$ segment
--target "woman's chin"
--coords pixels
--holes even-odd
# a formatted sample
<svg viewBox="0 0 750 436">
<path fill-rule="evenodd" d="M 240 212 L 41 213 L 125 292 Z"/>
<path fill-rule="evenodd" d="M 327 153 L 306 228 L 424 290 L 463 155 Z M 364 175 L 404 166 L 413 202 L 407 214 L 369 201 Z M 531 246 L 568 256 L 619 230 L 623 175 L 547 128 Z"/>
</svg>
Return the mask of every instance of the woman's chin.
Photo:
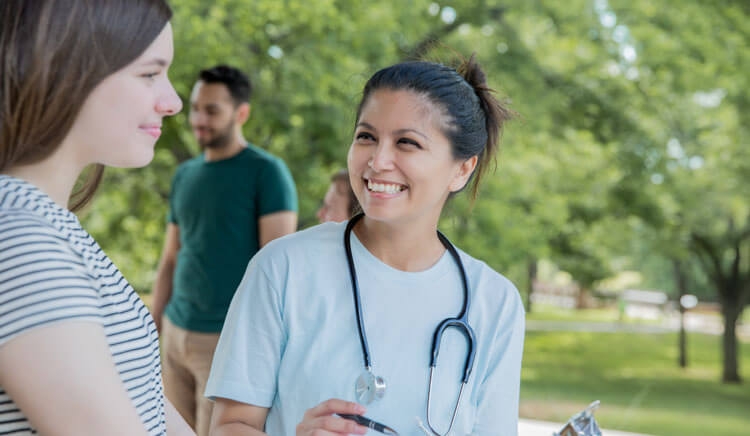
<svg viewBox="0 0 750 436">
<path fill-rule="evenodd" d="M 142 168 L 149 164 L 154 159 L 154 150 L 152 146 L 151 148 L 143 150 L 139 153 L 133 153 L 127 156 L 123 156 L 117 159 L 113 159 L 99 162 L 107 166 L 121 168 Z"/>
</svg>

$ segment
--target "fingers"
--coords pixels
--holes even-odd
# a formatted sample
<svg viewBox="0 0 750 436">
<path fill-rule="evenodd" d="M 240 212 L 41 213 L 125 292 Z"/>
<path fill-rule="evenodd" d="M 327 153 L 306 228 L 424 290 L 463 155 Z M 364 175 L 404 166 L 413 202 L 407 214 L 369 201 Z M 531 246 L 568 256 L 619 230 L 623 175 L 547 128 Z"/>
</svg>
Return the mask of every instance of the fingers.
<svg viewBox="0 0 750 436">
<path fill-rule="evenodd" d="M 366 412 L 366 407 L 356 403 L 337 399 L 330 399 L 310 409 L 304 415 L 311 418 L 341 413 L 346 414 L 356 414 L 360 415 Z"/>
<path fill-rule="evenodd" d="M 368 431 L 368 428 L 360 425 L 350 420 L 334 416 L 322 416 L 324 417 L 313 418 L 310 422 L 312 428 L 316 430 L 311 433 L 312 436 L 319 435 L 318 431 L 327 432 L 319 434 L 326 434 L 329 433 L 337 435 L 364 434 Z"/>
<path fill-rule="evenodd" d="M 364 434 L 369 430 L 365 427 L 360 425 L 353 421 L 332 415 L 335 414 L 354 414 L 359 415 L 364 413 L 366 409 L 359 404 L 337 399 L 330 399 L 312 408 L 307 410 L 302 421 L 297 427 L 297 435 L 316 436 L 337 436 L 353 434 Z"/>
</svg>

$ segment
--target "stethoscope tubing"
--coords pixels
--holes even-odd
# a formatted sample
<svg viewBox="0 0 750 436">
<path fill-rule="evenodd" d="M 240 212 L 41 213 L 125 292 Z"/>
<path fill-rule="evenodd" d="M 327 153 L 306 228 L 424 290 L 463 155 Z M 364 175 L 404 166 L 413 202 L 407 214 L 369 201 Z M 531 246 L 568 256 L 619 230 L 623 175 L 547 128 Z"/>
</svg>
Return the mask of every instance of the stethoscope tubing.
<svg viewBox="0 0 750 436">
<path fill-rule="evenodd" d="M 472 370 L 476 350 L 475 349 L 476 336 L 468 321 L 468 309 L 470 306 L 470 296 L 467 277 L 459 255 L 456 249 L 444 235 L 438 231 L 438 237 L 449 252 L 458 266 L 462 280 L 464 296 L 464 303 L 462 309 L 456 317 L 443 320 L 436 329 L 434 335 L 431 355 L 430 360 L 430 366 L 434 368 L 436 366 L 443 332 L 450 327 L 458 328 L 466 337 L 469 349 L 467 355 L 462 382 L 467 383 Z"/>
<path fill-rule="evenodd" d="M 438 326 L 434 333 L 430 359 L 430 367 L 436 367 L 443 332 L 450 327 L 458 328 L 465 336 L 469 346 L 463 374 L 462 382 L 466 384 L 471 373 L 476 352 L 475 347 L 476 337 L 474 331 L 468 323 L 468 309 L 470 305 L 470 297 L 468 279 L 459 254 L 448 238 L 437 230 L 437 235 L 440 241 L 450 253 L 458 267 L 462 281 L 464 301 L 460 312 L 456 317 L 443 320 Z M 369 370 L 373 368 L 363 320 L 361 298 L 359 290 L 358 281 L 351 248 L 351 233 L 357 222 L 363 218 L 365 214 L 361 213 L 351 218 L 347 224 L 344 234 L 344 243 L 352 287 L 357 325 L 364 361 L 365 368 Z"/>
<path fill-rule="evenodd" d="M 440 435 L 431 424 L 430 408 L 433 377 L 441 344 L 442 335 L 447 328 L 454 327 L 460 330 L 467 340 L 468 348 L 461 385 L 447 433 L 452 429 L 460 403 L 463 392 L 472 371 L 476 350 L 475 346 L 476 338 L 474 331 L 468 323 L 468 312 L 470 304 L 469 284 L 463 264 L 457 251 L 447 238 L 438 230 L 437 235 L 440 241 L 450 253 L 459 269 L 462 282 L 464 299 L 462 309 L 456 317 L 443 320 L 434 331 L 430 360 L 430 372 L 427 399 L 427 424 L 434 435 Z M 372 373 L 371 359 L 364 326 L 361 300 L 355 266 L 351 248 L 351 233 L 357 222 L 363 218 L 365 214 L 361 213 L 351 218 L 347 224 L 344 234 L 344 243 L 351 281 L 358 331 L 364 359 L 365 368 L 372 378 L 383 386 L 373 389 L 379 391 L 378 398 L 383 396 L 385 385 L 384 381 Z"/>
<path fill-rule="evenodd" d="M 351 233 L 354 226 L 365 214 L 358 214 L 350 219 L 346 227 L 344 234 L 344 242 L 351 280 L 355 307 L 355 312 L 360 341 L 364 359 L 365 369 L 370 370 L 372 366 L 366 334 L 363 322 L 362 307 L 357 278 L 351 247 Z"/>
</svg>

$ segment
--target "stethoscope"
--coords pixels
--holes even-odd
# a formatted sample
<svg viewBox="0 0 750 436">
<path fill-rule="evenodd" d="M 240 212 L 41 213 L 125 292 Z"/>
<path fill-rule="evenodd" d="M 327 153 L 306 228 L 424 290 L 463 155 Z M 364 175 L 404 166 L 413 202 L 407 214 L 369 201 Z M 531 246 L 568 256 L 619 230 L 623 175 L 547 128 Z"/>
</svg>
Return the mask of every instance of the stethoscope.
<svg viewBox="0 0 750 436">
<path fill-rule="evenodd" d="M 441 232 L 437 230 L 437 235 L 440 241 L 450 253 L 459 269 L 463 285 L 464 302 L 461 311 L 456 317 L 443 320 L 437 327 L 434 333 L 431 353 L 427 405 L 427 425 L 434 435 L 441 435 L 431 426 L 430 415 L 431 392 L 433 377 L 441 342 L 442 335 L 447 328 L 454 327 L 460 330 L 468 340 L 468 348 L 462 382 L 449 427 L 445 434 L 449 433 L 454 423 L 460 403 L 463 391 L 467 383 L 472 370 L 475 353 L 475 333 L 468 323 L 468 310 L 470 306 L 470 297 L 467 277 L 461 260 L 455 248 Z M 386 383 L 383 378 L 375 375 L 373 371 L 365 330 L 363 323 L 362 309 L 357 278 L 351 248 L 351 233 L 354 225 L 365 215 L 361 213 L 351 218 L 347 225 L 344 234 L 344 245 L 351 279 L 359 336 L 363 353 L 365 369 L 357 379 L 355 385 L 356 398 L 362 404 L 369 404 L 383 397 L 386 389 Z"/>
</svg>

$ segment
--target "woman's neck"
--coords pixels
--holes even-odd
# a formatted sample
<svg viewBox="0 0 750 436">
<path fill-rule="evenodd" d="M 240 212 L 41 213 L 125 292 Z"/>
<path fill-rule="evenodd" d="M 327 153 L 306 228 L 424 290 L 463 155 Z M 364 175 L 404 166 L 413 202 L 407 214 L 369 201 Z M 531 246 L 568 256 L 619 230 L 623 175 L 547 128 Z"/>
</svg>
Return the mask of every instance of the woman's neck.
<svg viewBox="0 0 750 436">
<path fill-rule="evenodd" d="M 446 250 L 436 235 L 437 222 L 430 225 L 418 224 L 393 224 L 373 220 L 365 216 L 354 228 L 355 233 L 362 244 L 375 256 L 383 262 L 392 267 L 399 270 L 413 272 L 423 271 L 429 269 L 441 258 Z"/>
<path fill-rule="evenodd" d="M 60 158 L 54 158 L 55 152 L 53 155 L 46 158 L 42 161 L 27 165 L 16 165 L 2 172 L 6 174 L 23 180 L 30 183 L 38 188 L 50 197 L 53 201 L 64 209 L 68 209 L 68 202 L 76 181 L 83 168 L 62 163 Z"/>
</svg>

